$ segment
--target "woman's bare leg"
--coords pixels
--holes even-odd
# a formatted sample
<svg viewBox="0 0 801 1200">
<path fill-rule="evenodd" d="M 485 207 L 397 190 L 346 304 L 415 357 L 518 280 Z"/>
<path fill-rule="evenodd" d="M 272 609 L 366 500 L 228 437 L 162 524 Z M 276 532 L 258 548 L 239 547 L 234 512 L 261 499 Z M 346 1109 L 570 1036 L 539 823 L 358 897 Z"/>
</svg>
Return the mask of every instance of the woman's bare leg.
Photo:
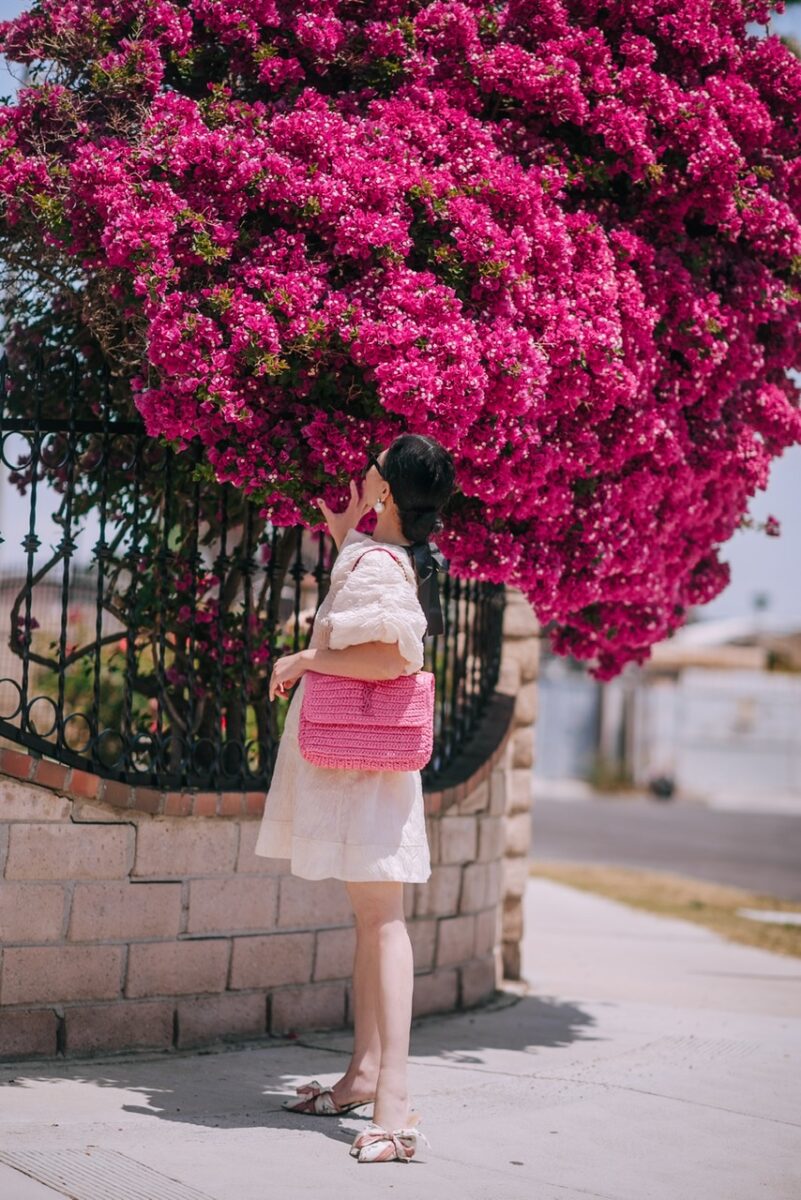
<svg viewBox="0 0 801 1200">
<path fill-rule="evenodd" d="M 372 1098 L 375 1094 L 380 1066 L 381 1048 L 378 1024 L 376 962 L 367 938 L 360 934 L 360 923 L 356 922 L 356 948 L 354 956 L 353 977 L 354 1044 L 351 1060 L 345 1073 L 333 1087 L 334 1099 L 341 1104 L 354 1100 Z"/>
<path fill-rule="evenodd" d="M 364 1023 L 360 1028 L 359 1053 L 375 1054 L 375 1035 L 370 1028 L 371 1002 L 374 1008 L 380 1046 L 380 1066 L 377 1083 L 374 1121 L 385 1128 L 394 1129 L 407 1125 L 409 1116 L 407 1073 L 411 1023 L 414 974 L 412 949 L 405 921 L 402 882 L 347 883 L 357 925 L 359 942 L 368 965 L 360 979 L 374 998 L 360 1009 L 356 1000 L 357 1020 L 364 1014 Z"/>
</svg>

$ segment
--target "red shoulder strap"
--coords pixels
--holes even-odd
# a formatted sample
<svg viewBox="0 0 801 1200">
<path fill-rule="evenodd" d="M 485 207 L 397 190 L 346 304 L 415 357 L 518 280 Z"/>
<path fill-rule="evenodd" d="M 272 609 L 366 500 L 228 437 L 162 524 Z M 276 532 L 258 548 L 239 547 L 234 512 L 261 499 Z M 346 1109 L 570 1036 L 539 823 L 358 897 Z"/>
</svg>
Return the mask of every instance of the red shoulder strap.
<svg viewBox="0 0 801 1200">
<path fill-rule="evenodd" d="M 358 556 L 350 569 L 352 571 L 364 555 L 373 551 L 382 551 L 387 553 L 400 565 L 403 571 L 403 567 L 397 556 L 383 546 L 373 546 L 367 548 L 363 553 Z M 406 573 L 404 570 L 404 574 L 406 577 Z"/>
</svg>

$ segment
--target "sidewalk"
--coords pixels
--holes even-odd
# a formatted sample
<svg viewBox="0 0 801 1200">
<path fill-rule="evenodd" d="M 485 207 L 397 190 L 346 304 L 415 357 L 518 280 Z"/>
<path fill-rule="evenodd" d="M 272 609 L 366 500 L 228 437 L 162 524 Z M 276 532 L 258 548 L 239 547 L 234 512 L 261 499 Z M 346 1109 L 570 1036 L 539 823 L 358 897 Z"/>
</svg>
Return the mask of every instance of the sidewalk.
<svg viewBox="0 0 801 1200">
<path fill-rule="evenodd" d="M 632 910 L 618 903 L 544 880 L 532 880 L 527 894 L 524 960 L 530 994 L 503 993 L 495 1006 L 455 1016 L 422 1019 L 412 1030 L 411 1103 L 423 1113 L 422 1128 L 432 1143 L 409 1165 L 359 1166 L 346 1151 L 363 1118 L 302 1118 L 280 1110 L 280 1098 L 309 1077 L 334 1082 L 348 1058 L 349 1035 L 322 1033 L 303 1039 L 195 1054 L 87 1060 L 54 1066 L 35 1062 L 0 1065 L 0 1195 L 5 1200 L 212 1200 L 282 1200 L 297 1197 L 462 1197 L 466 1200 L 679 1200 L 798 1200 L 801 1189 L 801 961 L 724 941 L 701 927 Z"/>
</svg>

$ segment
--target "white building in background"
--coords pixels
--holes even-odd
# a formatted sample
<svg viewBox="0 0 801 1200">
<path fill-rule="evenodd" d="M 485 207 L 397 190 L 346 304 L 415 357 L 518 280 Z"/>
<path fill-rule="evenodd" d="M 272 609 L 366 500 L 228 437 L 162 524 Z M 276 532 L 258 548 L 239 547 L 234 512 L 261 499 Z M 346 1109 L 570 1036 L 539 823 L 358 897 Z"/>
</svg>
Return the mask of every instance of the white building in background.
<svg viewBox="0 0 801 1200">
<path fill-rule="evenodd" d="M 674 678 L 655 679 L 634 691 L 627 731 L 627 752 L 635 782 L 645 785 L 652 779 L 662 777 L 674 780 L 677 791 L 687 798 L 759 807 L 760 801 L 773 807 L 778 800 L 801 813 L 801 676 L 749 669 L 717 669 L 706 667 L 687 667 Z"/>
<path fill-rule="evenodd" d="M 599 684 L 583 668 L 546 654 L 541 668 L 535 773 L 544 793 L 593 793 L 589 785 L 601 766 L 609 791 L 643 790 L 719 806 L 777 809 L 801 812 L 801 620 L 794 622 L 761 612 L 752 616 L 691 623 L 653 649 L 651 659 L 644 666 L 630 665 L 614 680 Z"/>
<path fill-rule="evenodd" d="M 642 666 L 628 666 L 617 679 L 600 684 L 585 672 L 552 667 L 544 672 L 536 771 L 543 780 L 566 778 L 589 780 L 600 762 L 608 775 L 619 775 L 621 792 L 630 787 L 721 806 L 801 810 L 801 621 L 792 622 L 760 613 L 753 616 L 692 623 L 652 650 L 652 658 Z"/>
<path fill-rule="evenodd" d="M 791 622 L 761 612 L 751 616 L 690 624 L 655 649 L 650 663 L 638 669 L 636 683 L 621 683 L 627 694 L 623 720 L 624 755 L 635 783 L 644 786 L 661 777 L 672 780 L 677 791 L 688 798 L 757 806 L 780 803 L 801 812 L 801 621 Z"/>
</svg>

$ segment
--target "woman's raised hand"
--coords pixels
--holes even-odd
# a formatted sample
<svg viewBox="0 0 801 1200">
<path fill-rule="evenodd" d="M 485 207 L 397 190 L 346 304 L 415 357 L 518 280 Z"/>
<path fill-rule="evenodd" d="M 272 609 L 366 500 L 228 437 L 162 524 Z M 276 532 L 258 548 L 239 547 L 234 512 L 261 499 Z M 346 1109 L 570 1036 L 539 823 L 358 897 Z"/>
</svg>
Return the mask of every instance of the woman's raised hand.
<svg viewBox="0 0 801 1200">
<path fill-rule="evenodd" d="M 333 512 L 321 497 L 316 502 L 324 516 L 331 534 L 338 547 L 348 532 L 357 526 L 362 517 L 371 505 L 359 492 L 357 481 L 351 477 L 350 484 L 350 499 L 346 508 L 341 512 Z"/>
</svg>

